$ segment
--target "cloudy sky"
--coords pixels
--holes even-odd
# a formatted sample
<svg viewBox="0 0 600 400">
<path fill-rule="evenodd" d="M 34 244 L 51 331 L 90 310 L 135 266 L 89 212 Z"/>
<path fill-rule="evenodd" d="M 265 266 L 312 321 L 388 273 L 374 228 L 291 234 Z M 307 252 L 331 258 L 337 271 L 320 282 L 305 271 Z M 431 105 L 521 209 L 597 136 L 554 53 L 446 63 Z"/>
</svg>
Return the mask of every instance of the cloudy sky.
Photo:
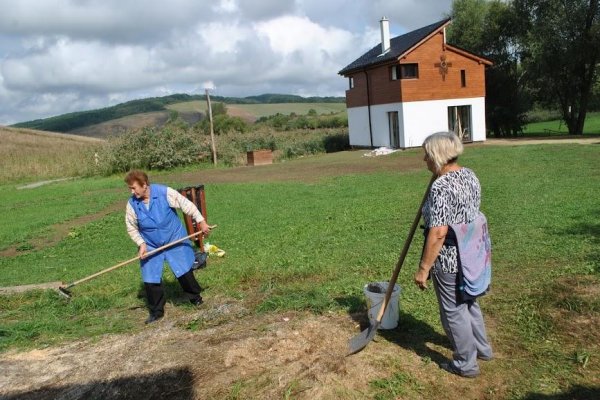
<svg viewBox="0 0 600 400">
<path fill-rule="evenodd" d="M 210 85 L 215 95 L 240 97 L 268 93 L 282 93 L 306 96 L 343 96 L 347 83 L 337 72 L 380 41 L 379 21 L 383 15 L 389 19 L 392 37 L 443 19 L 450 11 L 452 0 L 150 0 L 0 0 L 0 126 L 70 112 L 105 107 L 133 99 L 177 93 L 200 94 Z"/>
</svg>

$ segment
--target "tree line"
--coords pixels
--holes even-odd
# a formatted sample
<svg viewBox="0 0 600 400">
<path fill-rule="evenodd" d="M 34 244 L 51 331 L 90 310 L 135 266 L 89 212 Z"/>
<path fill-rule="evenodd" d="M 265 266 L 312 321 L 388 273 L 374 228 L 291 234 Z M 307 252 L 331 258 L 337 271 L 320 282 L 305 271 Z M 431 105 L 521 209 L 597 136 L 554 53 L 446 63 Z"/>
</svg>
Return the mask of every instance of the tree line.
<svg viewBox="0 0 600 400">
<path fill-rule="evenodd" d="M 536 107 L 558 110 L 571 135 L 582 134 L 587 111 L 600 110 L 600 8 L 596 0 L 454 0 L 450 16 L 453 20 L 447 32 L 449 43 L 483 56 L 495 63 L 486 72 L 486 116 L 488 129 L 496 136 L 514 136 L 520 134 L 525 123 L 527 112 Z"/>
</svg>

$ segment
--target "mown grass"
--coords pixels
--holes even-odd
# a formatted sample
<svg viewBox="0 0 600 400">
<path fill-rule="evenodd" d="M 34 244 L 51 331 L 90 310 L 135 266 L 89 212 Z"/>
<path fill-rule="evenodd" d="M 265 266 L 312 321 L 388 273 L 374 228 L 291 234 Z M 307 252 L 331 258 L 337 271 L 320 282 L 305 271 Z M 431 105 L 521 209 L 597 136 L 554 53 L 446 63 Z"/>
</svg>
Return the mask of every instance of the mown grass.
<svg viewBox="0 0 600 400">
<path fill-rule="evenodd" d="M 490 366 L 487 372 L 503 383 L 489 391 L 501 390 L 505 398 L 523 398 L 528 393 L 557 393 L 578 385 L 585 388 L 597 383 L 600 370 L 597 339 L 598 303 L 596 295 L 600 281 L 600 211 L 594 189 L 600 186 L 597 145 L 571 145 L 566 144 L 506 147 L 470 146 L 461 161 L 476 171 L 483 185 L 482 210 L 488 215 L 494 250 L 493 294 L 480 300 L 491 327 L 493 346 L 503 362 Z M 208 297 L 233 297 L 242 300 L 252 314 L 294 310 L 353 312 L 366 309 L 361 287 L 368 281 L 388 279 L 429 177 L 426 171 L 340 175 L 313 183 L 291 182 L 210 184 L 206 187 L 211 222 L 220 224 L 209 240 L 227 251 L 227 257 L 215 260 L 199 275 Z M 67 303 L 51 292 L 33 292 L 0 298 L 0 349 L 40 347 L 71 339 L 91 337 L 113 332 L 132 332 L 140 329 L 140 308 L 144 308 L 137 267 L 133 264 L 75 288 L 77 294 Z M 79 227 L 55 246 L 0 259 L 0 286 L 61 280 L 70 282 L 133 256 L 134 248 L 124 230 L 122 211 Z M 22 230 L 24 239 L 45 230 L 56 220 L 69 220 L 86 208 L 90 213 L 99 208 L 90 198 L 100 199 L 104 189 L 123 189 L 123 203 L 127 195 L 120 177 L 62 182 L 21 194 L 12 186 L 0 187 L 3 218 L 12 213 L 21 213 L 23 228 L 16 219 L 0 226 L 1 246 L 15 244 L 14 232 Z M 442 334 L 435 299 L 430 292 L 422 293 L 411 284 L 413 270 L 418 261 L 422 238 L 417 234 L 399 281 L 403 288 L 401 298 L 403 329 L 388 336 L 391 341 L 399 336 L 412 347 Z M 392 371 L 388 377 L 371 382 L 375 398 L 419 398 L 439 389 L 425 388 L 408 373 Z M 164 273 L 170 301 L 179 306 L 177 285 L 170 273 Z M 40 209 L 64 209 L 55 219 L 37 217 Z M 420 157 L 419 150 L 408 150 L 388 157 Z M 43 198 L 44 205 L 30 199 Z M 177 187 L 181 182 L 163 182 Z"/>
</svg>

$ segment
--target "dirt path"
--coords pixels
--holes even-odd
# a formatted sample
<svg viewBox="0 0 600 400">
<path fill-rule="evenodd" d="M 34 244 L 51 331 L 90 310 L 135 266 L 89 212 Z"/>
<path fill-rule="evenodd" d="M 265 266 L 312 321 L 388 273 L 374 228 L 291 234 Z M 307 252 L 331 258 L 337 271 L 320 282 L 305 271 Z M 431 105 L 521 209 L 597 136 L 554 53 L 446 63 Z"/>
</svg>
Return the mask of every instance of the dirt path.
<svg viewBox="0 0 600 400">
<path fill-rule="evenodd" d="M 346 357 L 348 339 L 360 331 L 360 325 L 348 315 L 332 314 L 317 316 L 305 313 L 289 313 L 278 315 L 249 316 L 244 308 L 234 303 L 215 304 L 199 311 L 184 313 L 170 308 L 164 320 L 147 327 L 137 334 L 107 336 L 96 342 L 82 341 L 56 347 L 25 352 L 10 352 L 0 356 L 0 398 L 8 400 L 39 399 L 223 399 L 228 398 L 251 399 L 279 399 L 284 398 L 311 399 L 364 399 L 373 391 L 368 382 L 401 372 L 422 385 L 460 383 L 455 395 L 473 399 L 481 398 L 482 382 L 465 382 L 442 371 L 423 353 L 428 347 L 416 349 L 405 345 L 399 331 L 389 340 L 376 339 L 363 352 Z M 227 318 L 226 323 L 194 331 L 184 328 L 199 320 L 209 323 Z M 434 350 L 441 360 L 451 354 L 444 345 L 429 343 L 428 355 Z M 495 384 L 491 373 L 485 385 Z"/>
</svg>

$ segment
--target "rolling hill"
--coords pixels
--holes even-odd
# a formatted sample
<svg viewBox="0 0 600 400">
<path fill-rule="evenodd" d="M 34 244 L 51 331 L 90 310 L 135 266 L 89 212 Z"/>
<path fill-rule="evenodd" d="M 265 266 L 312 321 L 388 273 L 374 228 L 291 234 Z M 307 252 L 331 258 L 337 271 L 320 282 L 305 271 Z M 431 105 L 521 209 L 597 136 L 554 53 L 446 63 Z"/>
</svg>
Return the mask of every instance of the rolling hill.
<svg viewBox="0 0 600 400">
<path fill-rule="evenodd" d="M 189 123 L 194 123 L 200 120 L 206 111 L 206 99 L 204 95 L 175 94 L 168 96 L 135 100 L 100 109 L 65 114 L 53 117 L 18 123 L 12 127 L 76 134 L 84 136 L 104 138 L 113 135 L 117 135 L 128 129 L 133 129 L 149 126 L 162 126 L 176 112 L 178 117 Z M 292 112 L 305 113 L 305 109 L 314 108 L 319 112 L 340 112 L 345 110 L 345 99 L 341 97 L 303 97 L 294 95 L 276 94 L 263 94 L 263 95 L 240 98 L 233 97 L 211 96 L 212 102 L 222 102 L 228 105 L 232 105 L 232 115 L 242 116 L 246 120 L 250 122 L 262 116 L 279 113 L 288 114 Z"/>
</svg>

